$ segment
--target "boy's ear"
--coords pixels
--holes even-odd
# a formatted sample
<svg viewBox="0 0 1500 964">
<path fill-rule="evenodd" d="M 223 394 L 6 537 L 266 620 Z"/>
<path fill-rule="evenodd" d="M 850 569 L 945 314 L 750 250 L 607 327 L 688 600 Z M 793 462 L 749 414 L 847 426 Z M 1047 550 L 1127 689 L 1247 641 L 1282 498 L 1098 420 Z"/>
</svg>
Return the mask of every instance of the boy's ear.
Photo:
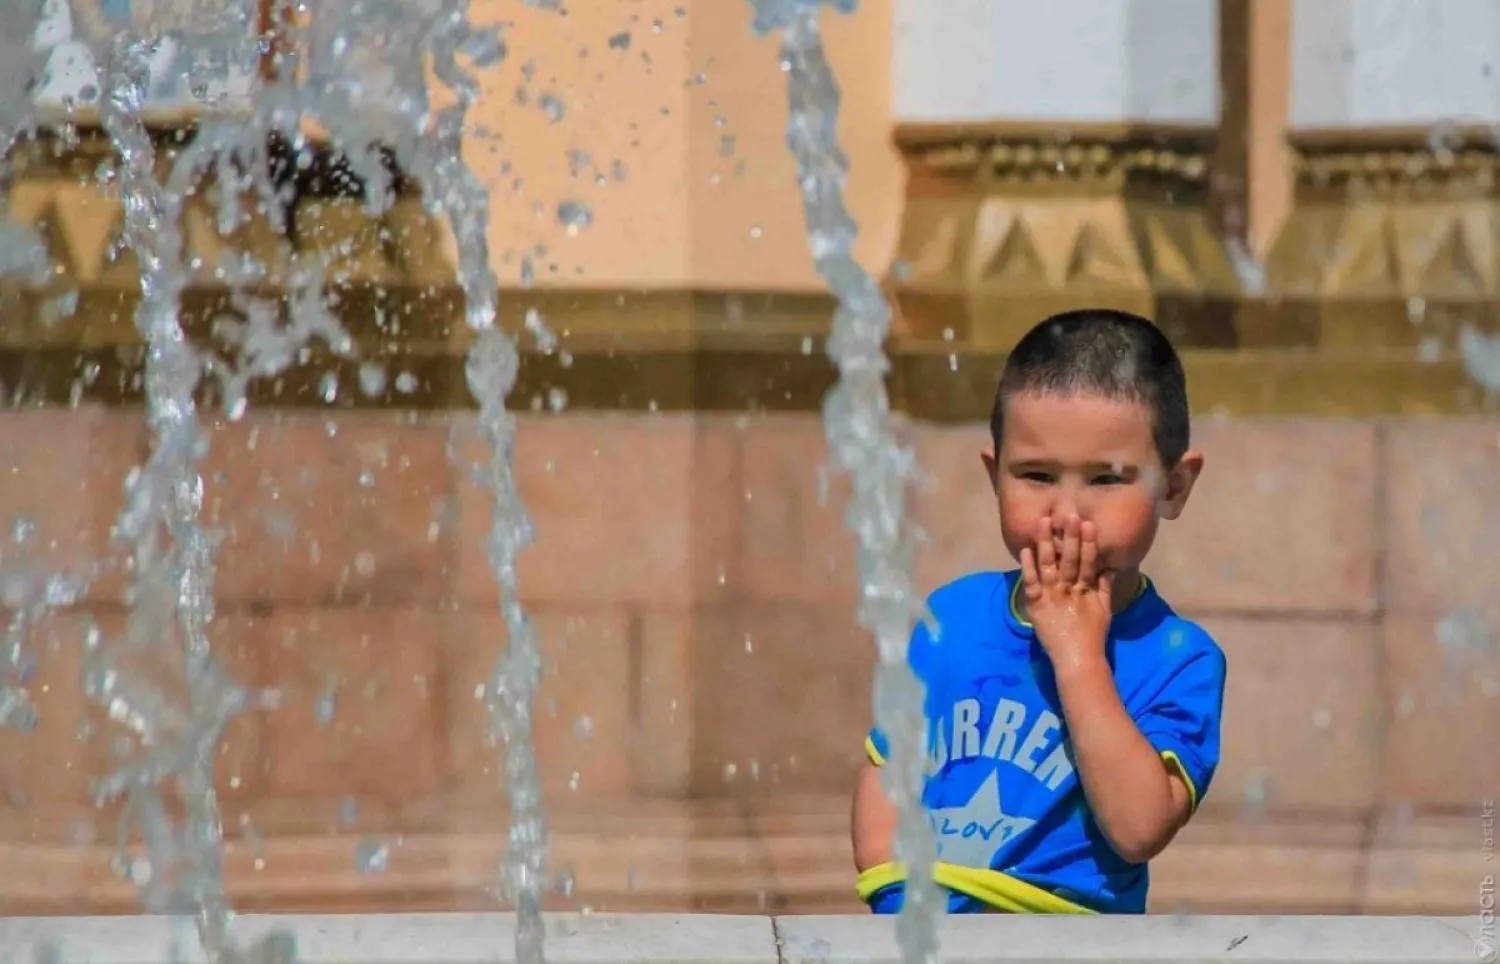
<svg viewBox="0 0 1500 964">
<path fill-rule="evenodd" d="M 1201 453 L 1191 450 L 1184 454 L 1177 464 L 1167 475 L 1165 491 L 1159 503 L 1159 515 L 1165 520 L 1176 520 L 1184 509 L 1193 488 L 1204 466 L 1204 458 Z"/>
<path fill-rule="evenodd" d="M 987 450 L 981 453 L 981 459 L 991 484 L 991 490 L 997 489 L 998 465 L 997 454 Z"/>
</svg>

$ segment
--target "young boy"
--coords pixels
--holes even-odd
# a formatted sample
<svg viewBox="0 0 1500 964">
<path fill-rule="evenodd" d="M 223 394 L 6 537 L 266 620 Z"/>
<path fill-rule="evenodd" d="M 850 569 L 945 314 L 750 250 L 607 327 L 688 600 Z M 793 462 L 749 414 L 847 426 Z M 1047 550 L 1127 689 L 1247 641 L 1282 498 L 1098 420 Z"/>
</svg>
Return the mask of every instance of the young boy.
<svg viewBox="0 0 1500 964">
<path fill-rule="evenodd" d="M 1226 658 L 1207 632 L 1176 614 L 1140 570 L 1161 521 L 1179 517 L 1204 463 L 1190 447 L 1184 370 L 1170 343 L 1150 321 L 1124 312 L 1084 309 L 1047 318 L 1017 343 L 1002 373 L 991 416 L 993 452 L 981 455 L 998 503 L 1001 538 L 1020 570 L 969 574 L 935 591 L 927 602 L 936 627 L 916 626 L 908 660 L 926 688 L 929 763 L 923 802 L 937 839 L 936 880 L 947 889 L 949 912 L 1144 913 L 1148 886 L 1147 863 L 1165 848 L 1206 794 L 1217 765 Z M 905 869 L 892 861 L 896 814 L 879 783 L 887 739 L 874 729 L 854 799 L 852 830 L 860 896 L 879 914 L 900 909 Z"/>
</svg>

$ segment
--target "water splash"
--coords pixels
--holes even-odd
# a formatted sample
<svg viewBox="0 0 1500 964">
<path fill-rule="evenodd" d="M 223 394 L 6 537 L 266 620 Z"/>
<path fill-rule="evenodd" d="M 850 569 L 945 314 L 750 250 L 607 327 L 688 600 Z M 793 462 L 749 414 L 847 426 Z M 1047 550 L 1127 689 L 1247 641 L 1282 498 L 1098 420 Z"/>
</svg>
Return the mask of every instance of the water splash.
<svg viewBox="0 0 1500 964">
<path fill-rule="evenodd" d="M 1477 330 L 1472 324 L 1465 323 L 1459 328 L 1458 343 L 1460 357 L 1469 376 L 1488 392 L 1500 392 L 1500 338 Z"/>
<path fill-rule="evenodd" d="M 514 425 L 503 405 L 519 366 L 515 344 L 495 327 L 497 285 L 488 261 L 488 197 L 460 152 L 466 111 L 479 88 L 462 63 L 489 67 L 505 54 L 498 34 L 471 27 L 466 0 L 422 0 L 416 5 L 373 2 L 320 11 L 306 37 L 285 26 L 282 39 L 293 41 L 273 81 L 253 83 L 233 118 L 204 112 L 191 139 L 171 154 L 159 153 L 145 119 L 160 82 L 159 43 L 137 31 L 123 30 L 102 71 L 101 122 L 121 160 L 109 175 L 125 209 L 125 243 L 139 257 L 141 295 L 135 323 L 148 349 L 144 385 L 153 445 L 149 460 L 127 480 L 127 503 L 116 526 L 116 537 L 133 558 L 132 612 L 123 640 L 92 630 L 84 647 L 88 692 L 134 740 L 135 757 L 100 781 L 98 799 L 124 801 L 117 869 L 137 884 L 149 910 L 191 914 L 210 961 L 281 960 L 294 950 L 276 935 L 247 950 L 233 943 L 221 862 L 222 828 L 214 780 L 215 751 L 230 719 L 243 712 L 273 705 L 274 694 L 256 694 L 229 679 L 212 654 L 213 543 L 200 521 L 204 483 L 197 467 L 206 450 L 195 394 L 205 377 L 218 379 L 230 419 L 244 414 L 248 383 L 302 362 L 307 343 L 320 337 L 336 355 L 352 356 L 355 345 L 331 313 L 324 281 L 340 281 L 327 260 L 292 251 L 276 266 L 233 255 L 212 270 L 241 317 L 216 332 L 227 351 L 194 347 L 182 325 L 182 297 L 200 266 L 186 256 L 183 209 L 211 177 L 216 181 L 221 235 L 245 222 L 244 199 L 256 202 L 275 233 L 285 235 L 290 171 L 311 155 L 303 121 L 319 123 L 363 190 L 367 214 L 381 214 L 395 195 L 387 154 L 394 154 L 427 196 L 427 208 L 451 219 L 459 253 L 458 275 L 474 340 L 467 369 L 491 455 L 484 481 L 497 500 L 491 548 L 511 642 L 489 688 L 495 727 L 504 737 L 513 826 L 504 874 L 518 911 L 517 960 L 542 961 L 540 906 L 545 841 L 531 740 L 530 701 L 540 661 L 517 591 L 514 558 L 531 534 L 509 467 Z M 215 27 L 222 34 L 247 38 L 255 4 L 225 0 Z M 426 68 L 455 95 L 456 107 L 433 112 L 427 94 Z M 279 278 L 281 295 L 258 301 L 251 291 Z M 168 797 L 175 790 L 187 816 L 174 824 Z M 146 840 L 145 854 L 128 850 L 132 827 Z M 361 374 L 361 387 L 378 390 L 383 374 Z M 409 391 L 410 374 L 396 376 L 397 391 Z M 286 144 L 291 161 L 272 150 Z"/>
<path fill-rule="evenodd" d="M 39 664 L 31 643 L 38 626 L 55 610 L 72 605 L 81 599 L 98 568 L 90 566 L 85 572 L 50 571 L 36 555 L 37 527 L 33 520 L 24 517 L 12 520 L 10 553 L 0 552 L 0 604 L 9 614 L 0 651 L 0 727 L 29 733 L 36 728 L 38 717 L 28 689 Z"/>
<path fill-rule="evenodd" d="M 787 143 L 796 161 L 809 245 L 816 267 L 839 302 L 827 348 L 840 376 L 824 401 L 825 432 L 833 456 L 854 483 L 846 520 L 858 540 L 861 583 L 860 623 L 874 634 L 879 657 L 875 683 L 875 720 L 890 739 L 891 755 L 882 777 L 900 816 L 895 852 L 910 870 L 896 936 L 906 961 L 925 964 L 937 960 L 937 920 L 945 905 L 930 872 L 936 847 L 921 801 L 925 773 L 923 687 L 907 663 L 907 645 L 923 606 L 909 574 L 915 534 L 905 515 L 906 491 L 917 471 L 913 454 L 896 439 L 884 378 L 891 367 L 883 349 L 892 312 L 876 282 L 852 255 L 857 229 L 842 197 L 848 164 L 836 138 L 840 91 L 827 59 L 819 28 L 819 9 L 825 4 L 845 13 L 855 10 L 855 0 L 752 0 L 755 30 L 781 34 L 780 64 L 788 79 L 789 111 Z"/>
<path fill-rule="evenodd" d="M 212 544 L 199 520 L 203 490 L 196 463 L 205 450 L 194 395 L 202 367 L 180 324 L 180 299 L 188 281 L 182 257 L 181 210 L 184 194 L 166 189 L 156 181 L 156 151 L 142 119 L 150 70 L 150 45 L 143 39 L 125 36 L 116 47 L 101 119 L 119 154 L 119 187 L 124 206 L 126 242 L 137 251 L 142 276 L 136 325 L 147 346 L 145 382 L 147 418 L 155 443 L 147 464 L 128 481 L 126 507 L 117 526 L 117 537 L 131 548 L 136 568 L 126 645 L 134 649 L 163 645 L 162 640 L 179 639 L 187 692 L 188 712 L 175 712 L 163 693 L 132 677 L 95 631 L 86 651 L 86 685 L 91 696 L 137 736 L 144 754 L 103 779 L 96 794 L 101 803 L 123 797 L 122 845 L 130 817 L 136 818 L 148 845 L 147 863 L 128 863 L 150 909 L 174 912 L 191 907 L 205 953 L 214 963 L 236 956 L 228 934 L 230 918 L 221 865 L 221 822 L 214 780 L 215 749 L 230 718 L 250 707 L 249 694 L 226 677 L 213 658 L 207 630 L 213 617 Z M 176 832 L 162 787 L 175 782 L 186 810 L 185 827 Z"/>
<path fill-rule="evenodd" d="M 396 102 L 403 106 L 379 128 L 380 141 L 393 150 L 405 174 L 421 185 L 430 209 L 449 218 L 459 255 L 458 280 L 465 302 L 465 321 L 474 338 L 466 360 L 466 382 L 479 407 L 478 428 L 490 452 L 474 480 L 492 495 L 494 508 L 487 550 L 498 588 L 498 604 L 508 630 L 508 642 L 485 687 L 492 731 L 502 739 L 511 821 L 508 847 L 501 870 L 501 892 L 517 913 L 515 959 L 522 964 L 540 964 L 544 959 L 541 901 L 546 889 L 546 834 L 533 741 L 532 703 L 542 668 L 538 643 L 520 598 L 516 558 L 532 537 L 532 526 L 512 471 L 516 421 L 504 405 L 517 377 L 520 359 L 517 343 L 497 326 L 499 285 L 492 269 L 488 239 L 489 199 L 483 184 L 464 161 L 462 149 L 467 113 L 480 92 L 477 79 L 464 62 L 480 69 L 496 66 L 508 52 L 498 29 L 478 29 L 469 18 L 469 0 L 425 0 L 415 38 L 408 35 L 413 12 L 393 5 L 377 31 L 366 19 L 339 20 L 339 36 L 345 45 L 378 41 L 383 48 L 415 49 L 430 54 L 432 74 L 453 94 L 453 106 L 431 112 L 426 97 L 406 96 Z M 383 96 L 362 86 L 357 77 L 338 76 L 334 88 L 342 91 L 350 114 L 382 109 Z M 398 392 L 411 376 L 402 372 L 395 381 Z M 363 29 L 363 36 L 345 34 Z"/>
<path fill-rule="evenodd" d="M 501 894 L 516 908 L 515 960 L 520 964 L 541 964 L 545 959 L 541 901 L 547 887 L 545 825 L 534 746 L 532 708 L 542 668 L 538 640 L 520 598 L 516 557 L 534 536 L 530 517 L 520 495 L 512 467 L 516 424 L 505 403 L 516 381 L 521 357 L 515 340 L 497 327 L 498 283 L 492 268 L 488 241 L 489 197 L 483 185 L 463 161 L 461 147 L 467 113 L 479 92 L 476 79 L 459 64 L 462 57 L 479 68 L 496 65 L 507 53 L 499 32 L 476 29 L 469 20 L 469 0 L 442 0 L 430 39 L 434 73 L 454 94 L 455 104 L 436 115 L 431 133 L 414 129 L 397 144 L 397 153 L 410 173 L 432 193 L 435 206 L 449 218 L 460 255 L 459 281 L 465 300 L 465 321 L 474 338 L 466 359 L 466 382 L 479 407 L 478 427 L 490 453 L 474 480 L 492 495 L 493 509 L 487 549 L 497 585 L 499 608 L 507 629 L 507 644 L 486 684 L 485 695 L 492 733 L 502 740 L 511 822 L 509 842 L 501 870 Z"/>
</svg>

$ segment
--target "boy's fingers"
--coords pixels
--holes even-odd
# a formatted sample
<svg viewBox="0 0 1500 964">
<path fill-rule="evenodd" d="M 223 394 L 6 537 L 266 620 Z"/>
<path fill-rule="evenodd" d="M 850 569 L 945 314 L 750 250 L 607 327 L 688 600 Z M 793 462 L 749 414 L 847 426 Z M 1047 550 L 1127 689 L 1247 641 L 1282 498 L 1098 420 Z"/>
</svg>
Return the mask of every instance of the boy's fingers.
<svg viewBox="0 0 1500 964">
<path fill-rule="evenodd" d="M 1098 549 L 1095 526 L 1092 522 L 1086 521 L 1081 524 L 1080 538 L 1081 542 L 1078 581 L 1086 585 L 1093 585 L 1098 577 L 1097 563 L 1098 559 Z"/>
<path fill-rule="evenodd" d="M 1080 551 L 1080 539 L 1079 524 L 1076 516 L 1069 516 L 1064 525 L 1064 534 L 1059 575 L 1060 580 L 1067 585 L 1077 581 L 1079 577 Z"/>
<path fill-rule="evenodd" d="M 1040 592 L 1039 578 L 1034 554 L 1030 548 L 1022 548 L 1020 555 L 1020 562 L 1024 587 L 1029 598 Z"/>
<path fill-rule="evenodd" d="M 1056 576 L 1057 562 L 1056 553 L 1053 545 L 1052 528 L 1052 521 L 1050 517 L 1044 517 L 1038 524 L 1036 543 L 1037 560 L 1040 578 L 1045 581 L 1051 582 Z"/>
</svg>

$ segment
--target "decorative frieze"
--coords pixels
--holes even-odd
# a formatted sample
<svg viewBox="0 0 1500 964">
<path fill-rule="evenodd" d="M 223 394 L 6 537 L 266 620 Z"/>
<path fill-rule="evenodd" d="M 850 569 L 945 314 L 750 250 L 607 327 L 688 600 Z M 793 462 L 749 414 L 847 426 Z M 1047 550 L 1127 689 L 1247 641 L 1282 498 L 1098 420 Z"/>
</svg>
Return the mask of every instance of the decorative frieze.
<svg viewBox="0 0 1500 964">
<path fill-rule="evenodd" d="M 891 286 L 899 300 L 901 338 L 989 350 L 1005 347 L 1047 313 L 1087 305 L 1118 307 L 1156 316 L 1185 347 L 1234 347 L 1233 303 L 1240 287 L 1231 261 L 1211 223 L 1207 201 L 1212 132 L 1204 128 L 1115 125 L 948 125 L 902 129 L 898 136 L 910 170 L 905 221 Z"/>
</svg>

